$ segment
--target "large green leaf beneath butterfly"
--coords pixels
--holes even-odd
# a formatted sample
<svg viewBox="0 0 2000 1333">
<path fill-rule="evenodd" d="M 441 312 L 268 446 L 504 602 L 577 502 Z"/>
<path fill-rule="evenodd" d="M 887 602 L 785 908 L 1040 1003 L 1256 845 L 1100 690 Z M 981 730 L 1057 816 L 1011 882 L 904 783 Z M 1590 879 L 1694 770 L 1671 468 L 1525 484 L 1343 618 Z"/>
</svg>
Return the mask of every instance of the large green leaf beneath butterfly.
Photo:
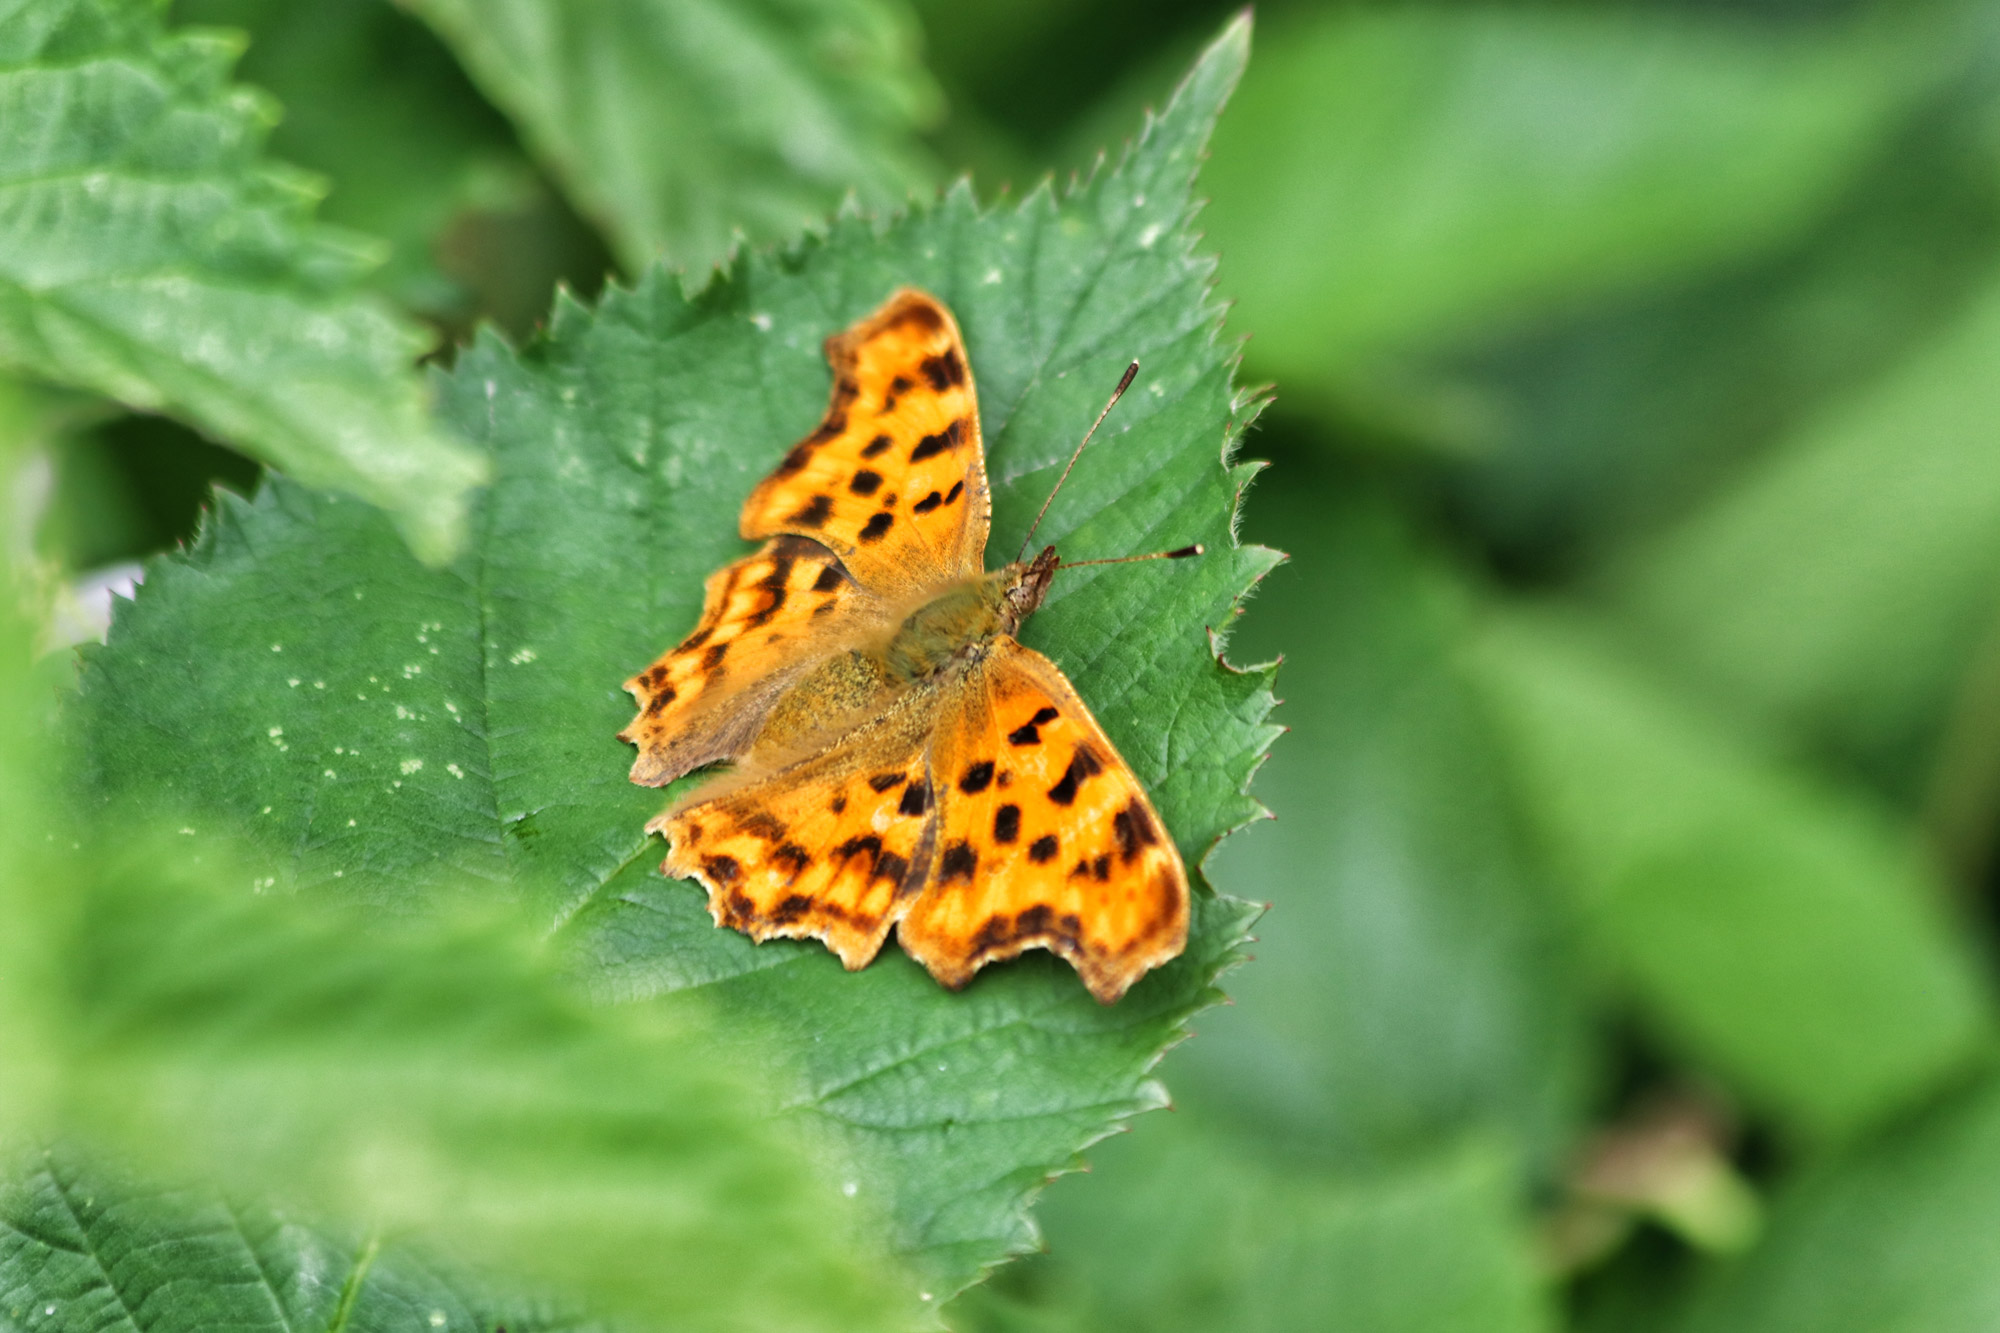
<svg viewBox="0 0 2000 1333">
<path fill-rule="evenodd" d="M 990 972 L 963 994 L 946 994 L 900 954 L 850 976 L 816 943 L 757 945 L 711 926 L 696 887 L 659 876 L 660 845 L 639 831 L 661 798 L 624 780 L 631 753 L 612 737 L 631 715 L 618 683 L 693 626 L 706 574 L 741 551 L 733 516 L 752 483 L 819 419 L 829 383 L 818 344 L 906 282 L 930 288 L 958 313 L 975 367 L 995 496 L 994 551 L 1011 554 L 1066 454 L 1129 358 L 1146 368 L 1051 510 L 1042 533 L 1077 558 L 1205 542 L 1204 559 L 1066 574 L 1022 637 L 1062 664 L 1147 787 L 1191 862 L 1258 810 L 1244 788 L 1272 735 L 1268 671 L 1239 672 L 1217 659 L 1210 639 L 1275 555 L 1235 544 L 1230 525 L 1250 468 L 1228 460 L 1255 402 L 1232 387 L 1233 350 L 1219 344 L 1208 260 L 1193 253 L 1191 181 L 1198 153 L 1247 53 L 1248 22 L 1237 22 L 1214 46 L 1118 170 L 1063 198 L 1046 192 L 984 214 L 966 190 L 882 229 L 854 220 L 785 257 L 748 262 L 693 299 L 657 273 L 591 312 L 565 305 L 542 340 L 519 355 L 485 339 L 440 384 L 446 417 L 490 448 L 495 476 L 464 559 L 427 572 L 399 550 L 374 512 L 281 482 L 247 505 L 227 500 L 192 553 L 161 561 L 87 668 L 78 714 L 98 792 L 167 794 L 194 827 L 247 834 L 278 886 L 416 910 L 438 892 L 521 898 L 550 923 L 584 981 L 606 997 L 647 997 L 702 986 L 779 1088 L 779 1110 L 812 1122 L 841 1153 L 851 1191 L 872 1195 L 937 1297 L 1034 1241 L 1023 1200 L 1119 1120 L 1164 1100 L 1147 1071 L 1236 955 L 1251 909 L 1200 888 L 1188 952 L 1110 1008 L 1095 1005 L 1067 969 L 1040 955 Z"/>
<path fill-rule="evenodd" d="M 237 48 L 214 35 L 166 34 L 152 5 L 95 0 L 0 0 L 0 368 L 106 394 L 134 407 L 168 412 L 304 481 L 358 495 L 392 512 L 422 556 L 442 559 L 458 543 L 468 490 L 483 477 L 482 461 L 430 421 L 413 361 L 425 344 L 419 330 L 359 294 L 358 281 L 370 262 L 355 239 L 310 224 L 313 186 L 261 153 L 275 109 L 226 79 Z"/>
<path fill-rule="evenodd" d="M 790 237 L 825 215 L 850 190 L 872 205 L 889 206 L 934 175 L 914 137 L 938 97 L 916 57 L 915 24 L 894 0 L 674 0 L 622 0 L 585 6 L 533 0 L 408 0 L 409 7 L 432 24 L 584 212 L 600 224 L 632 271 L 662 257 L 697 272 L 721 259 L 739 231 L 760 242 Z"/>
</svg>

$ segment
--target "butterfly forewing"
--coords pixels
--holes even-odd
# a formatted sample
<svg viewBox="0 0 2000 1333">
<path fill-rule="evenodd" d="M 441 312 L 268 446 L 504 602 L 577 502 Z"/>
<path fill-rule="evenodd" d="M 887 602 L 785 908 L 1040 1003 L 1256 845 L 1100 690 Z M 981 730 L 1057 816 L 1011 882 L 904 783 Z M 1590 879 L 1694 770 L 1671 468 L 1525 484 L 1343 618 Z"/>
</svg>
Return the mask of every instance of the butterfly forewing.
<svg viewBox="0 0 2000 1333">
<path fill-rule="evenodd" d="M 639 715 L 620 736 L 640 747 L 631 780 L 646 785 L 662 785 L 706 763 L 737 755 L 747 746 L 783 691 L 854 637 L 886 622 L 887 612 L 853 583 L 830 552 L 812 542 L 783 536 L 708 578 L 703 616 L 688 638 L 624 685 L 641 706 Z"/>
<path fill-rule="evenodd" d="M 826 342 L 834 377 L 830 405 L 820 426 L 790 451 L 750 496 L 741 515 L 741 534 L 752 539 L 787 533 L 820 541 L 837 554 L 860 585 L 890 600 L 903 600 L 982 572 L 989 506 L 972 371 L 954 319 L 938 301 L 905 288 L 868 318 Z"/>
<path fill-rule="evenodd" d="M 960 987 L 984 964 L 1039 946 L 1069 959 L 1098 1000 L 1114 1001 L 1144 972 L 1182 951 L 1188 924 L 1188 882 L 1177 850 L 1130 770 L 1059 670 L 1047 659 L 1003 636 L 941 702 L 931 758 L 940 819 L 931 879 L 899 925 L 899 942 L 944 984 Z"/>
</svg>

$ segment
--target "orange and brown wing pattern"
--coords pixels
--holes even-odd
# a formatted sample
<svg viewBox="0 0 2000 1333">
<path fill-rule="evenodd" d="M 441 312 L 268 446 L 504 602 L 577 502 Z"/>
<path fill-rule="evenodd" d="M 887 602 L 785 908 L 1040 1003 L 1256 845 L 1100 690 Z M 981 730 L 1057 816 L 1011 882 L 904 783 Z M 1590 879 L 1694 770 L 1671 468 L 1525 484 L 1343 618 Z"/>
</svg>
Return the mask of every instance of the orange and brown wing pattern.
<svg viewBox="0 0 2000 1333">
<path fill-rule="evenodd" d="M 741 534 L 752 539 L 789 533 L 830 546 L 863 588 L 896 600 L 983 573 L 989 504 L 975 391 L 969 361 L 953 316 L 936 298 L 906 287 L 873 313 L 825 343 L 834 376 L 830 405 L 819 427 L 791 450 L 747 500 L 741 518 Z"/>
<path fill-rule="evenodd" d="M 624 685 L 640 705 L 640 713 L 619 737 L 640 747 L 630 780 L 643 785 L 662 785 L 704 764 L 742 754 L 785 689 L 858 634 L 885 618 L 877 601 L 858 588 L 827 549 L 799 538 L 781 537 L 709 576 L 701 621 L 686 639 Z"/>
<path fill-rule="evenodd" d="M 948 701 L 933 743 L 932 768 L 940 819 L 931 877 L 897 929 L 902 946 L 946 986 L 961 987 L 984 965 L 1039 946 L 1070 960 L 1096 999 L 1111 1004 L 1148 970 L 1178 955 L 1185 945 L 1189 915 L 1188 881 L 1177 849 L 1136 779 L 1058 668 L 1039 654 L 1003 637 L 964 681 L 958 707 Z"/>
<path fill-rule="evenodd" d="M 672 845 L 662 868 L 669 875 L 698 879 L 707 889 L 710 913 L 718 925 L 742 930 L 753 938 L 812 937 L 823 940 L 851 971 L 868 964 L 926 876 L 932 843 L 932 790 L 923 744 L 929 723 L 921 711 L 904 706 L 866 726 L 840 746 L 771 772 L 724 779 L 657 817 L 647 829 L 665 833 Z"/>
</svg>

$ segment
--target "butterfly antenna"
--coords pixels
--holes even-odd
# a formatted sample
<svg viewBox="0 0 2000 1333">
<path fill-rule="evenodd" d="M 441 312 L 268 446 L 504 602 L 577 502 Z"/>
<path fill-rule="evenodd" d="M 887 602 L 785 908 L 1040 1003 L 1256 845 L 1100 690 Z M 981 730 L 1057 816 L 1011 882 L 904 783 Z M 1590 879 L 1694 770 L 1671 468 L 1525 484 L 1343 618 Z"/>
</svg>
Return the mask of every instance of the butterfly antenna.
<svg viewBox="0 0 2000 1333">
<path fill-rule="evenodd" d="M 1088 566 L 1115 564 L 1162 559 L 1178 559 L 1199 556 L 1205 553 L 1205 548 L 1198 543 L 1171 550 L 1139 555 L 1071 562 L 1061 562 L 1055 568 L 1066 569 Z"/>
<path fill-rule="evenodd" d="M 1024 538 L 1016 557 L 1017 563 L 1022 559 L 1034 534 L 1056 495 L 1066 481 L 1081 454 L 1099 426 L 1132 383 L 1139 369 L 1139 362 L 1135 359 L 1129 365 L 1115 390 L 1073 453 L 1057 482 L 1049 494 Z"/>
</svg>

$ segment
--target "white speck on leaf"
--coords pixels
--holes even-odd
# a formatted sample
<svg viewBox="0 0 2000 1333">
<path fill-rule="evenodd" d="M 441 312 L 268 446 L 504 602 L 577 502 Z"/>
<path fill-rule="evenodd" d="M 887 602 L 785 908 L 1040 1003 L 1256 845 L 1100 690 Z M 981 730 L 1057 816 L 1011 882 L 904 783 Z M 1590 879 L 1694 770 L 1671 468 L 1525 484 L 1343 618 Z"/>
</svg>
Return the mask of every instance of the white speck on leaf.
<svg viewBox="0 0 2000 1333">
<path fill-rule="evenodd" d="M 518 665 L 533 662 L 536 658 L 536 652 L 531 648 L 524 647 L 509 656 L 510 663 Z"/>
<path fill-rule="evenodd" d="M 421 759 L 412 758 L 401 761 L 399 766 L 401 773 L 407 776 L 420 771 L 424 765 Z"/>
<path fill-rule="evenodd" d="M 446 767 L 448 772 L 455 778 L 462 780 L 465 775 L 462 769 L 455 763 L 449 763 Z"/>
<path fill-rule="evenodd" d="M 769 332 L 773 326 L 773 322 L 769 314 L 760 312 L 750 315 L 750 322 L 761 332 Z"/>
<path fill-rule="evenodd" d="M 997 285 L 1002 281 L 1003 275 L 999 269 L 995 268 L 987 271 L 982 280 L 982 285 Z"/>
</svg>

